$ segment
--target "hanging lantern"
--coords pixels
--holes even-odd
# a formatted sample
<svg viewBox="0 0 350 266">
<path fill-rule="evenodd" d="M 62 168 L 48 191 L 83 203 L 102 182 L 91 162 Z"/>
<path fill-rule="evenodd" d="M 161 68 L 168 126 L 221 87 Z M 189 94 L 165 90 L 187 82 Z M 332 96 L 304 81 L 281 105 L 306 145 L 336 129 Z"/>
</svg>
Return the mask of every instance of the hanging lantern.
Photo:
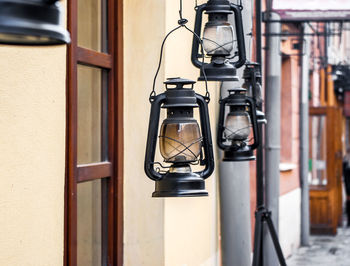
<svg viewBox="0 0 350 266">
<path fill-rule="evenodd" d="M 243 27 L 241 9 L 240 7 L 231 3 L 227 0 L 209 0 L 206 4 L 202 4 L 196 8 L 196 15 L 194 32 L 202 38 L 204 51 L 206 54 L 199 54 L 199 40 L 194 35 L 192 49 L 192 63 L 198 68 L 200 68 L 200 76 L 198 80 L 202 81 L 206 79 L 209 81 L 238 81 L 239 79 L 235 69 L 240 67 L 245 63 L 246 59 Z M 208 15 L 208 21 L 205 25 L 203 32 L 203 36 L 201 36 L 202 21 L 203 11 Z M 236 62 L 229 62 L 235 50 L 237 41 L 238 59 Z M 229 14 L 234 14 L 235 20 L 235 28 L 229 23 L 228 18 Z M 208 56 L 212 59 L 210 63 L 201 62 L 199 59 L 205 56 Z"/>
<path fill-rule="evenodd" d="M 334 88 L 335 96 L 336 94 L 338 100 L 343 102 L 344 100 L 344 94 L 345 92 L 350 90 L 350 83 L 349 81 L 350 69 L 348 65 L 335 65 L 333 66 L 332 67 L 332 74 L 331 72 L 332 79 L 334 83 Z"/>
<path fill-rule="evenodd" d="M 224 156 L 223 161 L 239 161 L 254 160 L 255 158 L 253 151 L 258 147 L 259 143 L 258 128 L 257 123 L 255 103 L 251 98 L 246 96 L 246 89 L 239 88 L 235 89 L 229 90 L 229 96 L 219 101 L 220 102 L 219 123 L 218 128 L 217 143 L 220 149 L 224 150 Z M 225 109 L 229 109 L 227 114 Z"/>
<path fill-rule="evenodd" d="M 255 101 L 257 109 L 256 111 L 257 121 L 258 123 L 262 123 L 266 124 L 267 122 L 265 116 L 265 115 L 262 111 L 258 110 L 261 109 L 263 104 L 262 95 L 261 79 L 262 79 L 260 68 L 260 64 L 254 62 L 250 62 L 245 64 L 245 68 L 243 74 L 244 84 L 243 82 L 242 88 L 246 89 L 247 91 L 247 96 L 251 98 Z"/>
<path fill-rule="evenodd" d="M 145 160 L 145 171 L 148 177 L 156 182 L 152 197 L 173 197 L 196 196 L 207 196 L 204 180 L 210 176 L 214 169 L 214 162 L 208 111 L 208 107 L 204 97 L 194 92 L 193 87 L 194 81 L 178 78 L 165 81 L 166 87 L 166 92 L 153 97 L 151 103 L 151 110 Z M 159 144 L 160 152 L 164 160 L 169 166 L 165 167 L 161 164 L 154 161 L 155 157 L 159 120 L 161 107 L 166 109 L 167 117 L 163 122 L 160 129 L 159 138 Z M 205 166 L 204 170 L 197 172 L 193 172 L 191 168 L 192 164 L 199 164 Z M 193 109 L 199 107 L 200 119 L 200 127 L 193 115 Z M 168 169 L 165 171 L 160 169 Z"/>
<path fill-rule="evenodd" d="M 0 0 L 0 44 L 27 45 L 48 45 L 65 44 L 70 42 L 69 34 L 63 26 L 63 11 L 58 0 Z"/>
</svg>

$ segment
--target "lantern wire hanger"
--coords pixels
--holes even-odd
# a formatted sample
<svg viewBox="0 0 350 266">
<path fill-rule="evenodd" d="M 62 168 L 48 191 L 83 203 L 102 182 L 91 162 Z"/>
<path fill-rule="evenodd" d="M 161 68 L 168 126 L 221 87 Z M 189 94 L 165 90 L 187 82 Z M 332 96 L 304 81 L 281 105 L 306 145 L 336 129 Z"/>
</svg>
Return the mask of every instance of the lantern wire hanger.
<svg viewBox="0 0 350 266">
<path fill-rule="evenodd" d="M 203 52 L 204 50 L 201 38 L 193 31 L 186 26 L 188 20 L 183 17 L 183 7 L 182 0 L 180 2 L 178 26 L 171 30 L 165 37 L 162 42 L 159 61 L 155 76 L 154 75 L 152 90 L 149 97 L 149 101 L 152 103 L 155 99 L 157 95 L 155 90 L 156 82 L 161 67 L 164 50 L 164 48 L 166 41 L 170 35 L 179 29 L 184 28 L 192 34 L 193 34 L 200 44 L 201 51 Z M 164 138 L 168 145 L 172 146 L 176 152 L 172 155 L 170 159 L 176 157 L 181 154 L 185 153 L 189 156 L 197 157 L 197 155 L 192 152 L 191 147 L 203 141 L 203 136 L 189 143 L 183 143 L 173 138 L 166 136 L 160 135 L 159 138 Z M 208 89 L 207 78 L 206 74 L 204 69 L 202 69 L 205 82 L 206 93 L 204 97 L 203 97 L 208 104 L 210 101 L 210 94 Z M 167 169 L 172 167 L 170 166 L 166 166 L 159 162 L 153 162 L 153 165 L 157 165 L 160 166 L 155 168 L 158 173 L 166 173 L 166 171 L 160 168 Z M 191 165 L 202 165 L 203 158 L 202 151 L 197 161 L 190 162 Z M 202 59 L 204 63 L 204 56 Z"/>
<path fill-rule="evenodd" d="M 152 90 L 149 97 L 150 102 L 151 102 L 155 99 L 156 93 L 155 89 L 156 81 L 158 75 L 161 67 L 164 49 L 164 46 L 166 41 L 170 35 L 179 29 L 184 28 L 188 31 L 197 39 L 200 44 L 200 48 L 202 53 L 204 54 L 204 51 L 202 39 L 193 31 L 186 26 L 186 25 L 188 21 L 187 19 L 183 17 L 183 7 L 182 0 L 179 0 L 180 3 L 179 14 L 178 26 L 171 30 L 165 37 L 162 42 L 160 55 L 159 62 L 156 72 L 155 76 L 154 77 Z M 208 104 L 210 100 L 210 94 L 208 88 L 208 82 L 204 67 L 204 56 L 202 59 L 202 64 L 203 62 L 201 69 L 203 73 L 205 84 L 206 93 L 204 97 Z"/>
</svg>

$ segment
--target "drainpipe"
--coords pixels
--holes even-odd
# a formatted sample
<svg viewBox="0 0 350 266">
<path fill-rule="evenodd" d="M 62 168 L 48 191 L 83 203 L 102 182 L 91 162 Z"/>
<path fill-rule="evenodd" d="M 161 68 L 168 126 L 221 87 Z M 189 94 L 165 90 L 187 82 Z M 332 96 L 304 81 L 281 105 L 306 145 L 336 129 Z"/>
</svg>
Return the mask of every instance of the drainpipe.
<svg viewBox="0 0 350 266">
<path fill-rule="evenodd" d="M 303 54 L 301 61 L 301 76 L 300 101 L 300 121 L 299 119 L 300 127 L 299 126 L 300 134 L 300 173 L 301 195 L 301 246 L 309 246 L 310 225 L 309 198 L 308 170 L 309 150 L 309 109 L 308 102 L 309 80 L 309 51 L 310 53 L 309 39 L 304 35 L 305 41 L 303 47 Z M 303 32 L 308 34 L 308 28 L 305 23 L 303 26 Z"/>
<path fill-rule="evenodd" d="M 267 36 L 266 65 L 265 98 L 265 108 L 266 118 L 268 122 L 265 128 L 265 154 L 266 158 L 265 162 L 266 186 L 266 208 L 272 212 L 271 218 L 278 234 L 279 204 L 279 199 L 280 193 L 279 184 L 280 172 L 279 168 L 280 158 L 280 136 L 281 106 L 281 67 L 280 44 L 280 37 L 276 36 Z M 268 230 L 264 230 L 264 234 L 263 238 L 264 244 L 264 265 L 272 266 L 273 265 L 279 265 L 276 253 Z M 273 34 L 279 34 L 281 31 L 281 24 L 277 22 L 267 23 L 267 32 Z M 280 18 L 278 14 L 268 12 L 270 20 L 279 20 Z"/>
<path fill-rule="evenodd" d="M 220 175 L 219 186 L 220 194 L 221 238 L 222 266 L 251 266 L 251 226 L 250 203 L 250 175 L 249 162 L 226 162 L 220 161 L 219 166 Z M 250 1 L 245 1 L 243 12 L 243 19 L 244 31 L 247 33 L 251 31 L 251 5 Z M 221 88 L 221 96 L 224 97 L 228 94 L 227 90 L 235 87 L 239 87 L 242 83 L 232 82 L 223 82 Z M 246 36 L 246 48 L 249 49 L 250 38 Z M 238 75 L 242 77 L 242 68 L 238 70 Z M 230 1 L 236 4 L 238 1 Z M 234 24 L 233 17 L 231 23 Z M 251 51 L 247 51 L 248 56 Z"/>
<path fill-rule="evenodd" d="M 221 229 L 222 263 L 223 266 L 247 266 L 251 265 L 251 243 L 250 220 L 250 197 L 249 191 L 250 187 L 249 168 L 249 163 L 245 162 L 220 162 L 220 185 Z"/>
</svg>

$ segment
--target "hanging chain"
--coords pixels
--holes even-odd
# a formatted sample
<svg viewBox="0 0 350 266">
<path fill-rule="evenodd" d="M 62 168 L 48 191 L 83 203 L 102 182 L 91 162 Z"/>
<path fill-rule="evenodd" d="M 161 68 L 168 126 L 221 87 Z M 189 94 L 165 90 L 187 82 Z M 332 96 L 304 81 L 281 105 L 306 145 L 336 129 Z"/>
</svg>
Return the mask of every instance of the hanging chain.
<svg viewBox="0 0 350 266">
<path fill-rule="evenodd" d="M 161 47 L 161 49 L 159 61 L 156 73 L 154 77 L 152 90 L 149 97 L 149 101 L 152 102 L 156 96 L 155 86 L 156 84 L 156 80 L 159 73 L 161 67 L 164 48 L 165 43 L 168 37 L 174 32 L 181 28 L 184 28 L 195 36 L 195 37 L 200 44 L 201 53 L 204 54 L 203 42 L 202 41 L 200 37 L 193 31 L 186 26 L 186 25 L 188 21 L 186 18 L 183 18 L 183 7 L 182 0 L 180 0 L 179 16 L 180 18 L 178 21 L 179 26 L 178 26 L 173 29 L 167 34 L 163 40 Z M 206 74 L 203 65 L 204 67 L 204 57 L 203 55 L 202 61 L 202 65 L 201 69 L 203 73 L 204 79 L 205 81 L 206 93 L 204 97 L 207 103 L 209 103 L 210 99 L 210 94 L 208 88 L 208 83 Z M 196 7 L 197 5 L 197 0 L 196 1 Z"/>
</svg>

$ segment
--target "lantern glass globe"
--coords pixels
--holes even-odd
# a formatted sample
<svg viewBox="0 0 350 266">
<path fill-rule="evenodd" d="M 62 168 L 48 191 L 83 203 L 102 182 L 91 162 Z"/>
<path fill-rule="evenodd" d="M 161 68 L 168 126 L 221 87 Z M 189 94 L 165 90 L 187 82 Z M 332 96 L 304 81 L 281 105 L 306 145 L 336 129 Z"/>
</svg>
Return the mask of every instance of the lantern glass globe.
<svg viewBox="0 0 350 266">
<path fill-rule="evenodd" d="M 224 135 L 226 139 L 233 141 L 245 141 L 249 137 L 251 130 L 251 123 L 250 118 L 247 112 L 243 111 L 236 111 L 234 112 L 230 112 L 227 116 L 225 124 L 225 128 Z"/>
<path fill-rule="evenodd" d="M 162 156 L 166 162 L 175 163 L 183 163 L 196 161 L 200 153 L 202 144 L 202 139 L 198 123 L 196 121 L 183 123 L 168 123 L 164 121 L 161 127 L 160 134 L 160 151 Z"/>
<path fill-rule="evenodd" d="M 233 28 L 231 24 L 225 22 L 219 25 L 214 25 L 207 23 L 204 29 L 203 36 L 203 45 L 204 49 L 208 55 L 220 55 L 225 56 L 230 55 L 234 47 L 234 33 Z"/>
</svg>

